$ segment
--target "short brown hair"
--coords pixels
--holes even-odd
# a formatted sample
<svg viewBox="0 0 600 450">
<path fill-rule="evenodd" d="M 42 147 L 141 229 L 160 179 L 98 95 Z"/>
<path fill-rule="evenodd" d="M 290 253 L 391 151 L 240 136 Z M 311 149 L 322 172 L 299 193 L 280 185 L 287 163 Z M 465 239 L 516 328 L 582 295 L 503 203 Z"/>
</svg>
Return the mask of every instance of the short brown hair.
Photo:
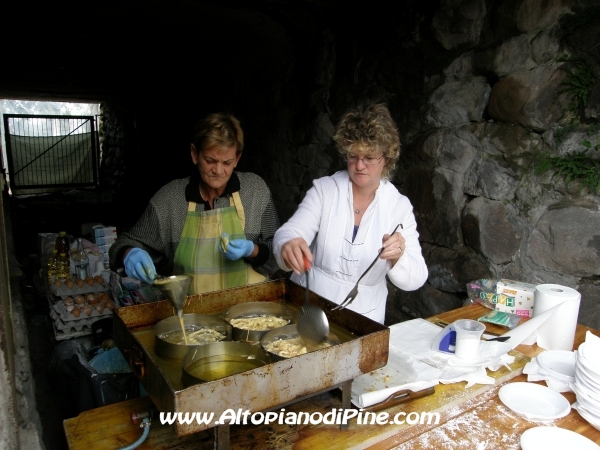
<svg viewBox="0 0 600 450">
<path fill-rule="evenodd" d="M 361 153 L 367 153 L 381 151 L 386 159 L 386 164 L 382 173 L 383 178 L 389 178 L 395 169 L 400 153 L 400 142 L 398 129 L 387 107 L 382 103 L 370 105 L 366 107 L 348 110 L 340 120 L 335 134 L 333 138 L 341 155 L 345 155 L 358 148 L 368 150 Z"/>
<path fill-rule="evenodd" d="M 239 120 L 231 114 L 217 113 L 213 113 L 203 118 L 196 124 L 192 141 L 196 149 L 199 152 L 209 148 L 216 147 L 224 149 L 229 148 L 235 145 L 237 155 L 242 152 L 244 145 L 244 135 Z"/>
</svg>

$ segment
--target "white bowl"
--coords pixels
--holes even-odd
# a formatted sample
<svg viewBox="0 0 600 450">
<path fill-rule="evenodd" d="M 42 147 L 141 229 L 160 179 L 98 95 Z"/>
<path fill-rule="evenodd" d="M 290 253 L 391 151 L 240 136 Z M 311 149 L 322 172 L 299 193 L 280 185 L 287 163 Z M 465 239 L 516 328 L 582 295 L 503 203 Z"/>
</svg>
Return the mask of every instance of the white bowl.
<svg viewBox="0 0 600 450">
<path fill-rule="evenodd" d="M 521 435 L 520 442 L 522 450 L 563 450 L 567 448 L 574 448 L 578 450 L 598 450 L 599 448 L 597 444 L 582 435 L 572 431 L 556 427 L 542 426 L 532 428 L 527 430 Z"/>
<path fill-rule="evenodd" d="M 561 350 L 550 350 L 543 352 L 537 356 L 537 362 L 544 371 L 558 379 L 568 383 L 574 381 L 576 365 L 576 356 L 574 352 Z"/>
</svg>

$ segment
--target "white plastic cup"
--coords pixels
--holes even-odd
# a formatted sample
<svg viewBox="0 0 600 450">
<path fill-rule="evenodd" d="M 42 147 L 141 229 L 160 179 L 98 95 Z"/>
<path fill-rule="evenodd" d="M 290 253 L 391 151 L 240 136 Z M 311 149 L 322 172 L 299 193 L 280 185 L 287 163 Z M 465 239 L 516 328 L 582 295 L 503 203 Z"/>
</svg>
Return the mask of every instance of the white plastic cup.
<svg viewBox="0 0 600 450">
<path fill-rule="evenodd" d="M 479 348 L 481 336 L 485 330 L 485 325 L 475 320 L 461 319 L 454 322 L 454 326 L 456 334 L 455 356 L 458 358 L 468 360 L 476 360 L 479 356 Z"/>
<path fill-rule="evenodd" d="M 97 261 L 96 263 L 95 274 L 101 274 L 101 272 L 105 271 L 105 266 L 103 261 Z"/>
<path fill-rule="evenodd" d="M 104 279 L 105 283 L 109 283 L 110 281 L 110 277 L 111 271 L 109 270 L 103 270 L 99 275 Z"/>
</svg>

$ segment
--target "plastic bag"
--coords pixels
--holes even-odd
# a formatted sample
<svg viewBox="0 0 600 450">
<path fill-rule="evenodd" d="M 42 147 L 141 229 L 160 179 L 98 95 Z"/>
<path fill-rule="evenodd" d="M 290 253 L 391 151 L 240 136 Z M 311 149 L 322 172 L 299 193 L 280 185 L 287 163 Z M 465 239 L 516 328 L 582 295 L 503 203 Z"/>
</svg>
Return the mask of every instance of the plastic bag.
<svg viewBox="0 0 600 450">
<path fill-rule="evenodd" d="M 131 371 L 127 363 L 117 347 L 100 354 L 88 362 L 87 349 L 75 339 L 59 343 L 53 353 L 49 369 L 50 376 L 57 391 L 71 408 L 68 414 L 72 417 L 84 411 L 106 405 L 141 396 L 139 381 Z M 109 371 L 118 370 L 116 374 Z"/>
<path fill-rule="evenodd" d="M 480 279 L 467 283 L 468 303 L 479 303 L 490 309 L 495 309 L 495 305 L 492 301 L 493 296 L 496 294 L 497 282 L 496 280 L 486 279 Z"/>
<path fill-rule="evenodd" d="M 115 347 L 106 351 L 100 352 L 86 365 L 80 366 L 80 373 L 87 381 L 92 393 L 95 406 L 102 406 L 122 401 L 140 396 L 139 383 L 138 379 L 132 374 L 128 363 L 123 356 L 119 349 Z"/>
<path fill-rule="evenodd" d="M 479 318 L 478 317 L 478 321 L 491 323 L 507 327 L 510 329 L 516 328 L 521 320 L 523 318 L 515 314 L 505 312 L 497 311 L 492 311 L 487 314 Z"/>
<path fill-rule="evenodd" d="M 498 300 L 499 296 L 497 292 L 498 285 L 498 281 L 489 279 L 480 279 L 467 283 L 468 303 L 478 303 L 492 310 L 494 310 L 478 319 L 479 321 L 493 323 L 499 325 L 505 326 L 512 329 L 517 326 L 521 319 L 521 316 L 508 312 L 498 311 Z"/>
<path fill-rule="evenodd" d="M 48 369 L 48 376 L 51 384 L 58 398 L 65 399 L 61 404 L 61 408 L 64 408 L 64 413 L 65 417 L 74 417 L 84 410 L 80 409 L 79 394 L 79 382 L 78 365 L 87 364 L 88 358 L 88 354 L 86 348 L 77 340 L 68 340 L 59 343 L 53 351 Z"/>
<path fill-rule="evenodd" d="M 140 396 L 139 382 L 133 373 L 106 373 L 100 374 L 88 364 L 78 366 L 80 380 L 79 403 L 80 411 L 84 411 L 90 409 L 119 402 Z M 110 350 L 119 350 L 115 348 Z"/>
</svg>

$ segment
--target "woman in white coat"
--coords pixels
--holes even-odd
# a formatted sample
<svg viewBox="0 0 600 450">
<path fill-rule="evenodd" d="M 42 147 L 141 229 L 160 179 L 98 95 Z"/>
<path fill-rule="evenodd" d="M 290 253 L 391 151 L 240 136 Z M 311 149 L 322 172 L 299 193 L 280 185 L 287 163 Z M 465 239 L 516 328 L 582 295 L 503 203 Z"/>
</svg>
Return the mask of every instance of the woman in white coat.
<svg viewBox="0 0 600 450">
<path fill-rule="evenodd" d="M 384 324 L 387 293 L 386 274 L 393 284 L 405 291 L 416 290 L 424 284 L 429 274 L 420 247 L 412 205 L 388 180 L 394 169 L 399 156 L 400 146 L 398 130 L 385 104 L 375 104 L 362 109 L 350 110 L 343 115 L 334 136 L 339 152 L 347 162 L 347 170 L 315 180 L 294 215 L 274 234 L 273 251 L 280 268 L 287 271 L 293 270 L 292 280 L 304 286 L 304 257 L 312 264 L 309 274 L 311 291 L 336 303 L 341 303 L 376 256 L 379 250 L 383 249 L 378 261 L 361 283 L 358 295 L 348 308 Z M 398 231 L 390 235 L 398 225 Z"/>
</svg>

